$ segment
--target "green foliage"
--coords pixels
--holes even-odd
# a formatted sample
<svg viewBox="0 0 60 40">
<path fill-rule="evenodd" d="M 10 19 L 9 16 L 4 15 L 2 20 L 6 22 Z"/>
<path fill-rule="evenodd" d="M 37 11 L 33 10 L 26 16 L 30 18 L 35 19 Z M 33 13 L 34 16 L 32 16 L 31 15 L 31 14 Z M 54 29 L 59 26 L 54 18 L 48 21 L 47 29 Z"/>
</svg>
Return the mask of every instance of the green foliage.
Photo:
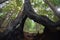
<svg viewBox="0 0 60 40">
<path fill-rule="evenodd" d="M 28 18 L 25 23 L 24 31 L 28 32 L 33 32 L 31 33 L 36 32 L 35 25 L 36 27 L 36 23 L 32 20 Z M 32 30 L 33 30 L 34 31 L 32 31 Z"/>
<path fill-rule="evenodd" d="M 23 4 L 22 0 L 16 0 L 16 2 L 17 6 L 21 6 Z"/>
</svg>

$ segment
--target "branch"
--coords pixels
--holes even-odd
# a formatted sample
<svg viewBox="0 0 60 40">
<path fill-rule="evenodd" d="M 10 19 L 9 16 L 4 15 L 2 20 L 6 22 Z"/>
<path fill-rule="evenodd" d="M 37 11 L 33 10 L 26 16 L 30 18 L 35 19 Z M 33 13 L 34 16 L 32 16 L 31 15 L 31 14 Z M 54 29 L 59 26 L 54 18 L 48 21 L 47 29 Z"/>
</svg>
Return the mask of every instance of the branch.
<svg viewBox="0 0 60 40">
<path fill-rule="evenodd" d="M 56 30 L 56 27 L 59 26 L 60 26 L 60 21 L 56 22 L 51 21 L 48 17 L 40 15 L 37 15 L 33 10 L 32 12 L 32 7 L 28 5 L 32 5 L 30 4 L 32 3 L 26 2 L 27 3 L 24 5 L 26 13 L 27 11 L 26 15 L 31 19 L 38 23 L 43 25 L 49 29 L 52 30 Z"/>
<path fill-rule="evenodd" d="M 56 22 L 51 21 L 49 18 L 43 15 L 38 15 L 33 13 L 35 12 L 31 12 L 29 10 L 27 16 L 31 19 L 38 23 L 43 25 L 51 30 L 55 30 L 54 29 L 56 30 L 57 26 L 60 26 L 60 21 Z"/>
<path fill-rule="evenodd" d="M 34 9 L 33 10 L 32 6 L 30 2 L 30 0 L 24 0 L 24 9 L 25 11 L 28 7 L 29 11 L 32 11 L 33 13 Z M 28 6 L 27 7 L 27 5 L 28 5 Z"/>
<path fill-rule="evenodd" d="M 18 40 L 19 39 L 19 40 L 23 40 L 24 37 L 24 34 L 23 34 L 24 23 L 25 23 L 27 17 L 26 15 L 22 13 L 24 16 L 21 16 L 22 18 L 21 21 L 19 22 L 19 25 L 18 28 L 13 29 L 11 32 L 9 32 L 9 34 L 8 33 L 6 38 L 4 37 L 6 40 L 9 40 L 10 39 L 10 40 L 14 40 L 15 39 L 15 40 Z M 19 36 L 17 37 L 17 36 Z M 25 13 L 25 12 L 24 12 Z M 18 38 L 19 37 L 19 38 Z M 13 38 L 13 39 L 12 38 Z"/>
<path fill-rule="evenodd" d="M 9 24 L 7 30 L 3 31 L 5 32 L 0 32 L 0 39 L 4 39 L 2 38 L 9 34 L 13 32 L 14 31 L 15 31 L 17 25 L 20 24 L 19 28 L 21 33 L 22 31 L 23 33 L 23 28 L 25 21 L 27 17 L 24 13 L 26 12 L 24 10 L 23 12 L 18 14 L 17 18 L 12 22 L 11 21 L 10 26 Z"/>
<path fill-rule="evenodd" d="M 9 1 L 7 0 L 0 0 L 0 4 L 4 3 L 5 1 Z"/>
</svg>

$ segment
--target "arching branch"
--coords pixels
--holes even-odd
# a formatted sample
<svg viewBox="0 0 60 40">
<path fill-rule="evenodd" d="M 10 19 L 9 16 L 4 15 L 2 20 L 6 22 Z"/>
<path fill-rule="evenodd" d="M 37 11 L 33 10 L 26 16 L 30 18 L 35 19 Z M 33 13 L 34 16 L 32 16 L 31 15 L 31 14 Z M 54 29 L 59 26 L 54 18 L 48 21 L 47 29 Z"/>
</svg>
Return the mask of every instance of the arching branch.
<svg viewBox="0 0 60 40">
<path fill-rule="evenodd" d="M 60 21 L 56 22 L 51 21 L 49 18 L 43 15 L 37 15 L 34 11 L 33 9 L 32 11 L 31 3 L 29 2 L 28 1 L 28 0 L 26 0 L 27 2 L 26 2 L 24 6 L 25 6 L 25 9 L 27 13 L 26 14 L 28 17 L 38 23 L 43 25 L 51 30 L 55 29 L 56 31 L 56 27 L 59 26 L 60 26 Z"/>
</svg>

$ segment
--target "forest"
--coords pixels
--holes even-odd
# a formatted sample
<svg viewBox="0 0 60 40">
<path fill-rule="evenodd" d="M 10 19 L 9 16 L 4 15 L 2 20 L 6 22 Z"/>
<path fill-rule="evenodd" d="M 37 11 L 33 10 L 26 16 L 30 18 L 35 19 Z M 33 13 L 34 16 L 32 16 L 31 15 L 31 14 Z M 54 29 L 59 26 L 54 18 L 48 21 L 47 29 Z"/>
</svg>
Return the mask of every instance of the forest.
<svg viewBox="0 0 60 40">
<path fill-rule="evenodd" d="M 60 40 L 60 0 L 0 0 L 0 40 Z"/>
</svg>

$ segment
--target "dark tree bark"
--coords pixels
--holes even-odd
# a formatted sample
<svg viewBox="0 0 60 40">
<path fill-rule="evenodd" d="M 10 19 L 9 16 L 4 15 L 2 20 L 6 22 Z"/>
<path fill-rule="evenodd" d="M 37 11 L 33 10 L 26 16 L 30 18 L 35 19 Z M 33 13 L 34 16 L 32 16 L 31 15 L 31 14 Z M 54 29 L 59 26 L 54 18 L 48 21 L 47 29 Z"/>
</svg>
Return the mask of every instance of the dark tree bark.
<svg viewBox="0 0 60 40">
<path fill-rule="evenodd" d="M 41 40 L 60 40 L 60 29 L 58 32 L 57 27 L 60 26 L 60 20 L 56 22 L 51 21 L 49 18 L 43 15 L 37 15 L 32 8 L 31 3 L 30 5 L 30 1 L 26 0 L 26 2 L 24 6 L 25 6 L 25 9 L 27 13 L 26 14 L 28 17 L 36 22 L 45 26 L 44 32 L 42 36 L 40 37 L 42 37 Z M 40 40 L 39 38 L 38 40 Z M 27 8 L 28 8 L 28 9 L 27 10 Z M 39 34 L 38 33 L 38 35 L 39 35 Z M 38 37 L 38 36 L 37 35 L 37 37 Z"/>
<path fill-rule="evenodd" d="M 0 39 L 3 40 L 17 40 L 16 35 L 19 34 L 20 36 L 20 40 L 22 39 L 23 35 L 23 29 L 25 21 L 27 17 L 25 14 L 26 13 L 23 9 L 22 13 L 19 13 L 17 17 L 14 21 L 13 20 L 9 26 L 8 24 L 8 27 L 6 31 L 2 33 L 0 33 Z M 16 27 L 19 23 L 20 25 L 17 29 Z M 16 32 L 17 32 L 17 33 L 16 34 Z M 12 35 L 13 35 L 13 36 L 12 37 Z M 15 37 L 15 38 L 14 39 L 14 37 Z"/>
<path fill-rule="evenodd" d="M 37 15 L 34 11 L 29 1 L 27 1 L 24 5 L 25 9 L 27 13 L 26 14 L 29 18 L 40 24 L 41 24 L 50 29 L 53 29 L 57 27 L 58 26 L 60 26 L 60 20 L 56 22 L 51 21 L 49 18 L 43 15 Z M 27 10 L 27 8 L 28 8 L 28 9 Z"/>
<path fill-rule="evenodd" d="M 22 13 L 18 15 L 18 17 L 12 22 L 11 23 L 8 27 L 6 31 L 4 33 L 0 33 L 0 38 L 1 40 L 23 40 L 23 35 L 24 37 L 23 32 L 24 24 L 27 17 L 27 16 L 31 19 L 38 23 L 43 25 L 44 26 L 45 26 L 44 34 L 45 36 L 41 39 L 43 40 L 59 40 L 60 38 L 56 35 L 58 34 L 59 36 L 60 34 L 59 35 L 60 32 L 60 31 L 57 30 L 57 27 L 60 26 L 60 20 L 56 22 L 51 21 L 49 18 L 43 15 L 37 15 L 34 11 L 34 10 L 31 5 L 30 0 L 25 0 L 24 7 Z M 16 28 L 16 27 L 19 23 L 20 24 L 19 27 Z M 15 36 L 20 35 L 18 38 L 18 39 L 17 38 L 17 37 Z M 40 37 L 38 35 L 40 34 L 38 34 L 37 37 Z M 42 34 L 42 36 L 43 36 L 43 35 Z M 47 39 L 47 38 L 48 38 L 49 39 Z M 38 40 L 39 40 L 39 39 L 38 38 Z"/>
<path fill-rule="evenodd" d="M 7 0 L 0 0 L 0 4 L 4 3 L 5 1 L 9 1 Z"/>
</svg>

